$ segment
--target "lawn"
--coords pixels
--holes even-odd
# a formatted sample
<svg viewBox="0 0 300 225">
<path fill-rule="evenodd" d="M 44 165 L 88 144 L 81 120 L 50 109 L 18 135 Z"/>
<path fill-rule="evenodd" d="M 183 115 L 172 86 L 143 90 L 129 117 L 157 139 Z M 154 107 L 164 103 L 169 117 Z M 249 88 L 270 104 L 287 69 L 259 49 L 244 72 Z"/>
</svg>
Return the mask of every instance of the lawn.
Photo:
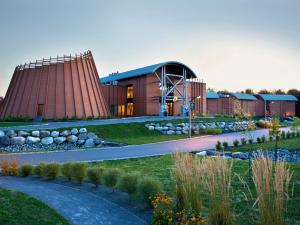
<svg viewBox="0 0 300 225">
<path fill-rule="evenodd" d="M 21 126 L 32 125 L 32 123 L 30 122 L 0 122 L 0 127 L 6 127 Z"/>
<path fill-rule="evenodd" d="M 127 172 L 140 172 L 144 175 L 148 175 L 157 178 L 163 183 L 164 189 L 168 194 L 172 196 L 174 195 L 175 187 L 171 174 L 171 169 L 174 163 L 172 155 L 163 155 L 165 156 L 150 157 L 135 159 L 126 160 L 110 161 L 106 161 L 92 164 L 95 166 L 119 168 Z M 253 201 L 251 202 L 246 202 L 243 198 L 243 193 L 248 193 L 247 189 L 242 185 L 237 175 L 242 177 L 248 181 L 248 174 L 249 169 L 248 165 L 248 161 L 242 161 L 234 160 L 233 163 L 233 169 L 234 177 L 233 181 L 234 193 L 234 198 L 233 204 L 236 215 L 239 215 L 235 224 L 244 224 L 251 225 L 255 223 L 250 218 L 255 218 L 252 208 Z M 300 164 L 294 164 L 290 163 L 289 165 L 294 172 L 293 177 L 293 181 L 295 184 L 295 189 L 293 200 L 290 204 L 290 207 L 294 209 L 292 217 L 296 218 L 297 222 L 300 223 L 300 189 L 299 185 L 300 177 Z M 251 189 L 253 189 L 253 185 L 251 185 Z"/>
<path fill-rule="evenodd" d="M 42 225 L 40 224 L 47 225 L 68 225 L 69 223 L 60 215 L 55 211 L 43 203 L 34 198 L 22 193 L 8 190 L 4 189 L 0 189 L 0 224 L 11 225 Z"/>
</svg>

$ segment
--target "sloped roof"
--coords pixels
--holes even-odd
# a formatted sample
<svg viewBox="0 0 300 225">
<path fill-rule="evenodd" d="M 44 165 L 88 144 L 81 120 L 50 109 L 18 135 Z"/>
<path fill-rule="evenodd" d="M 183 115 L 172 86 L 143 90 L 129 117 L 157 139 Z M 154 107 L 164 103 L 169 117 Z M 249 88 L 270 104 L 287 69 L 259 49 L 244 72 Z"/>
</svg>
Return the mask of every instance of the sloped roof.
<svg viewBox="0 0 300 225">
<path fill-rule="evenodd" d="M 153 73 L 159 69 L 163 66 L 168 66 L 175 65 L 184 67 L 187 71 L 187 78 L 196 78 L 196 75 L 190 68 L 183 64 L 179 62 L 173 61 L 167 61 L 169 62 L 165 62 L 152 65 L 136 69 L 132 70 L 126 72 L 118 73 L 101 78 L 100 79 L 101 83 L 105 83 L 120 80 L 135 77 L 149 74 Z"/>
<path fill-rule="evenodd" d="M 210 92 L 206 92 L 206 98 L 209 99 L 216 99 L 220 98 L 219 94 L 217 92 L 213 92 L 209 91 Z"/>
<path fill-rule="evenodd" d="M 267 94 L 258 94 L 259 98 L 260 97 L 265 101 L 298 101 L 296 97 L 292 95 L 283 95 Z"/>
<path fill-rule="evenodd" d="M 240 100 L 256 100 L 256 97 L 255 96 L 251 94 L 239 93 L 229 93 L 237 99 Z"/>
</svg>

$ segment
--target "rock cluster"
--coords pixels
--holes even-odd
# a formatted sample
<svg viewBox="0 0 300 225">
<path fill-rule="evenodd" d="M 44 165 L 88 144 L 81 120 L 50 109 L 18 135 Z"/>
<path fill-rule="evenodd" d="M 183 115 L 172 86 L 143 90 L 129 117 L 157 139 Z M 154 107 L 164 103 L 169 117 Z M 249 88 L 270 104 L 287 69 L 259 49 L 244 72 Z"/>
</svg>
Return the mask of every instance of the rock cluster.
<svg viewBox="0 0 300 225">
<path fill-rule="evenodd" d="M 65 130 L 61 132 L 57 131 L 40 130 L 28 131 L 21 131 L 9 130 L 5 132 L 0 129 L 0 145 L 1 149 L 8 151 L 38 150 L 57 150 L 77 148 L 88 148 L 92 147 L 113 146 L 119 146 L 118 144 L 105 141 L 94 133 L 88 132 L 86 128 L 74 128 L 71 130 Z"/>
<path fill-rule="evenodd" d="M 232 122 L 192 122 L 192 124 L 191 129 L 193 134 L 198 134 L 208 129 L 219 129 L 224 133 L 243 131 L 247 129 L 249 125 L 249 121 L 234 121 Z M 157 130 L 161 132 L 163 134 L 170 134 L 168 135 L 177 134 L 188 134 L 189 132 L 189 123 L 150 123 L 145 125 L 149 130 Z"/>
<path fill-rule="evenodd" d="M 222 152 L 218 152 L 214 150 L 206 150 L 208 151 L 203 151 L 196 153 L 196 155 L 201 156 L 215 156 L 219 155 L 223 156 L 228 159 L 232 159 L 249 160 L 249 157 L 252 161 L 254 159 L 261 154 L 265 156 L 263 157 L 269 158 L 273 158 L 271 159 L 276 160 L 276 151 L 272 150 L 268 150 L 260 151 L 262 150 L 257 150 L 250 152 L 224 152 L 224 155 Z M 294 162 L 299 163 L 300 161 L 300 152 L 295 151 L 291 151 L 284 149 L 279 149 L 277 152 L 277 159 L 289 162 Z"/>
</svg>

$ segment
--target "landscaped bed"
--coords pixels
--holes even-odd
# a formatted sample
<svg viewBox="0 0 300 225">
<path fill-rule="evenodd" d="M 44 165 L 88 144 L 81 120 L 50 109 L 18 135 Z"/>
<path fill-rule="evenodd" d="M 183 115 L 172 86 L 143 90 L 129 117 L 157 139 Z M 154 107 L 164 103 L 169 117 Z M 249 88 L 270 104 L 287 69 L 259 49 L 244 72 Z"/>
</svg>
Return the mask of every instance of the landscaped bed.
<svg viewBox="0 0 300 225">
<path fill-rule="evenodd" d="M 4 189 L 0 189 L 0 224 L 11 225 L 18 225 L 22 224 L 31 225 L 65 225 L 69 224 L 64 218 L 55 211 L 43 203 L 34 198 L 22 193 Z"/>
</svg>

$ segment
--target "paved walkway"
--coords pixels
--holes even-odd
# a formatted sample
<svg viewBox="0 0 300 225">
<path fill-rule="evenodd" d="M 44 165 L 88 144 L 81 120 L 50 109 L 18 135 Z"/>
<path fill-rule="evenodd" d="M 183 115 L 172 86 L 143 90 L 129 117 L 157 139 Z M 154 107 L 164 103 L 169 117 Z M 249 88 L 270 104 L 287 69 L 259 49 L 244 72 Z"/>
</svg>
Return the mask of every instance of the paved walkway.
<svg viewBox="0 0 300 225">
<path fill-rule="evenodd" d="M 140 117 L 133 117 L 123 118 L 109 119 L 95 120 L 79 121 L 57 122 L 40 123 L 36 124 L 23 126 L 9 127 L 1 127 L 0 129 L 3 130 L 15 129 L 18 130 L 31 130 L 40 129 L 38 130 L 45 129 L 56 129 L 70 127 L 78 127 L 96 125 L 104 125 L 113 124 L 128 123 L 139 122 L 154 121 L 169 120 L 178 119 L 182 119 L 182 117 L 170 116 L 166 117 L 152 116 L 144 116 Z"/>
<path fill-rule="evenodd" d="M 0 177 L 0 187 L 20 191 L 35 197 L 48 205 L 57 211 L 68 220 L 71 224 L 78 225 L 142 225 L 148 223 L 130 211 L 116 204 L 109 199 L 95 191 L 90 191 L 94 188 L 87 189 L 83 187 L 69 186 L 53 182 L 48 182 L 33 178 L 2 177 Z"/>
<path fill-rule="evenodd" d="M 42 161 L 49 162 L 85 161 L 93 161 L 112 160 L 134 158 L 150 156 L 169 154 L 177 152 L 187 152 L 214 149 L 217 141 L 227 141 L 230 146 L 235 139 L 241 140 L 240 139 L 245 136 L 243 133 L 230 133 L 218 135 L 197 137 L 190 139 L 186 139 L 139 145 L 133 145 L 118 147 L 102 148 L 98 148 L 83 150 L 78 150 L 58 152 L 46 152 L 6 154 L 0 154 L 0 159 L 13 158 L 17 159 L 20 164 L 30 163 L 37 164 Z M 255 140 L 263 135 L 268 135 L 268 129 L 261 129 L 251 132 L 252 136 Z M 283 128 L 283 130 L 287 130 L 290 128 Z"/>
</svg>

